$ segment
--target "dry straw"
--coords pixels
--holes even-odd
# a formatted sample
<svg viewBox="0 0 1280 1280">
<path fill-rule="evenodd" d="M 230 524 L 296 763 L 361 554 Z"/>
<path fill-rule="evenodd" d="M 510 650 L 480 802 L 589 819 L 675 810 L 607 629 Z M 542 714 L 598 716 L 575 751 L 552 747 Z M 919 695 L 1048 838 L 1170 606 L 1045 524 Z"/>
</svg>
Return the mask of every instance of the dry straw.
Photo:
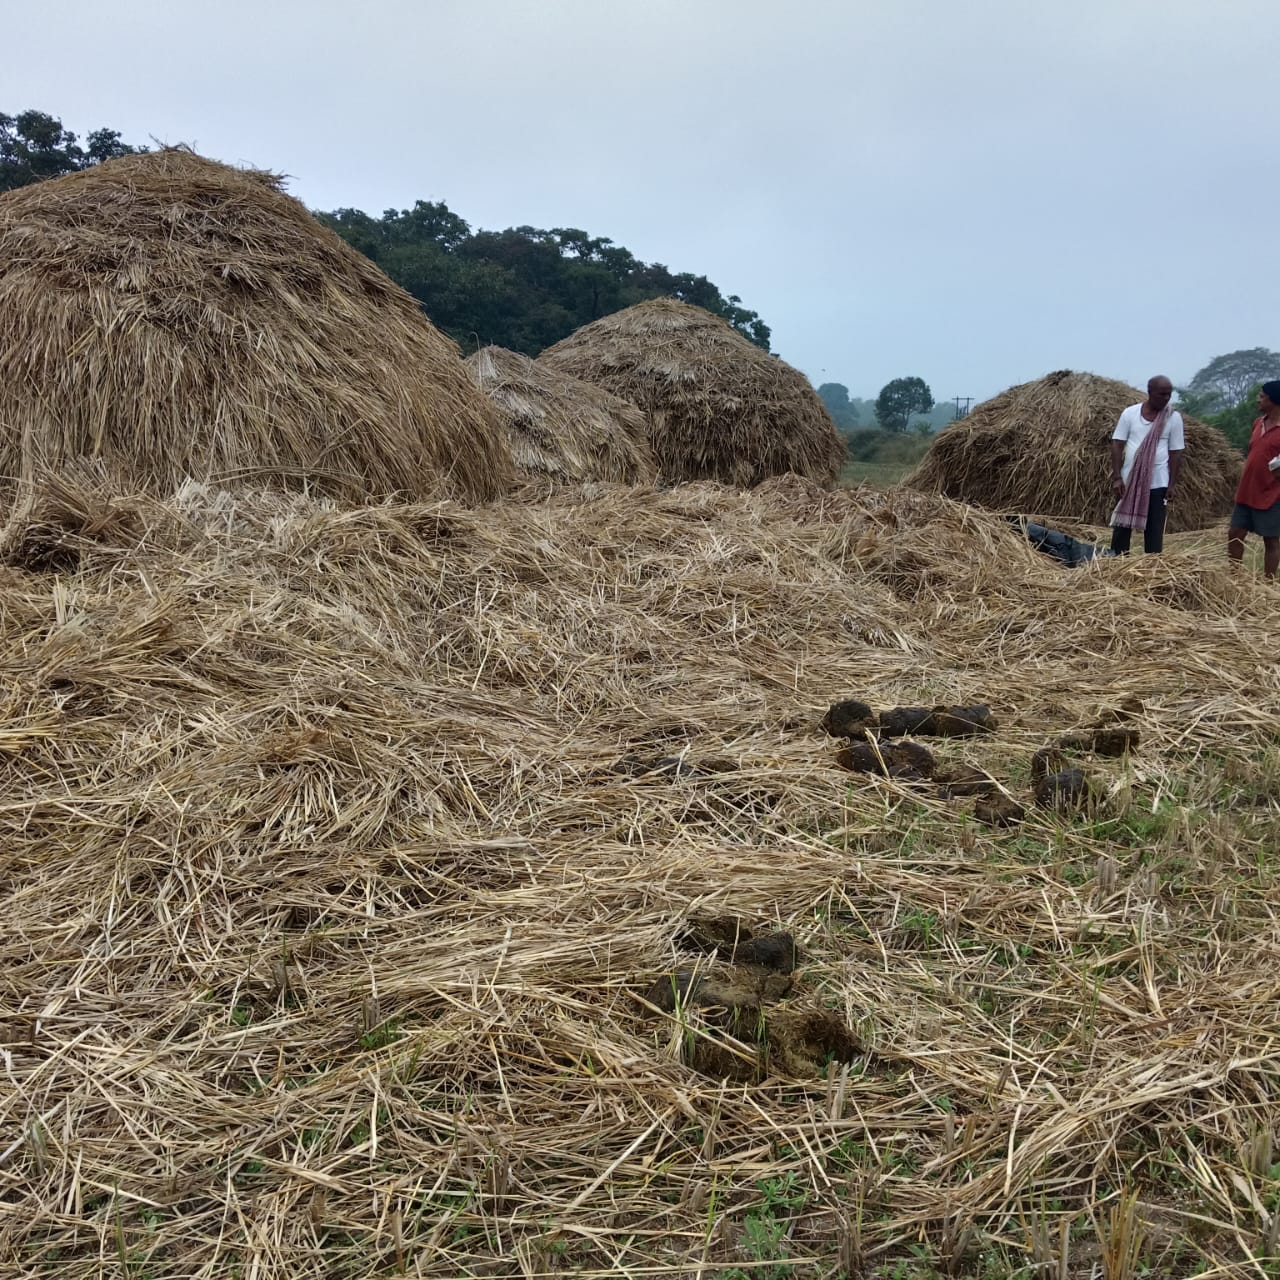
<svg viewBox="0 0 1280 1280">
<path fill-rule="evenodd" d="M 721 319 L 700 308 L 671 299 L 660 299 L 636 305 L 591 323 L 538 356 L 540 365 L 594 383 L 636 404 L 648 417 L 651 444 L 664 483 L 709 479 L 744 487 L 790 471 L 830 485 L 844 461 L 844 449 L 827 411 L 804 375 L 746 340 Z"/>
<path fill-rule="evenodd" d="M 315 219 L 268 174 L 234 169 L 180 149 L 112 160 L 90 170 L 0 196 L 0 478 L 26 479 L 82 457 L 103 461 L 130 485 L 168 493 L 185 479 L 306 487 L 351 498 L 425 495 L 443 489 L 470 500 L 492 497 L 508 487 L 511 468 L 496 415 L 468 378 L 456 347 L 430 324 L 414 300 Z"/>
<path fill-rule="evenodd" d="M 1165 1274 L 1263 1274 L 1276 1214 L 1270 1152 L 1280 1093 L 1280 901 L 1275 590 L 1191 551 L 1062 571 L 996 518 L 925 493 L 835 492 L 789 477 L 745 493 L 702 483 L 668 491 L 583 484 L 539 504 L 335 506 L 299 496 L 186 488 L 165 503 L 64 480 L 40 494 L 0 576 L 0 1253 L 8 1277 L 60 1277 L 668 1276 L 944 1273 L 1084 1275 L 1101 1255 Z M 853 695 L 875 704 L 990 701 L 999 732 L 936 745 L 942 763 L 982 767 L 1025 797 L 1029 755 L 1049 738 L 1125 708 L 1142 727 L 1140 756 L 1087 762 L 1105 804 L 1076 818 L 1033 809 L 1020 828 L 989 829 L 937 791 L 842 772 L 818 723 L 829 701 Z M 728 1048 L 703 1010 L 656 1011 L 637 999 L 674 966 L 706 963 L 682 941 L 695 917 L 792 931 L 801 949 L 793 986 Z M 788 1027 L 846 1024 L 840 1052 L 785 1042 Z M 695 1069 L 710 1060 L 737 1071 L 729 1080 Z"/>
<path fill-rule="evenodd" d="M 1073 371 L 1060 371 L 1010 389 L 976 407 L 968 417 L 942 431 L 906 484 L 995 510 L 1056 517 L 1105 526 L 1116 501 L 1110 491 L 1108 441 L 1122 410 L 1143 400 L 1143 393 L 1121 382 Z M 1205 528 L 1229 513 L 1243 461 L 1219 431 L 1185 415 L 1186 453 L 1176 495 L 1168 510 L 1170 531 Z"/>
<path fill-rule="evenodd" d="M 596 385 L 562 374 L 521 354 L 489 345 L 465 361 L 480 388 L 494 401 L 506 425 L 511 452 L 517 467 L 530 475 L 575 482 L 597 480 L 649 485 L 656 479 L 656 466 L 648 443 L 645 417 L 634 405 Z"/>
</svg>

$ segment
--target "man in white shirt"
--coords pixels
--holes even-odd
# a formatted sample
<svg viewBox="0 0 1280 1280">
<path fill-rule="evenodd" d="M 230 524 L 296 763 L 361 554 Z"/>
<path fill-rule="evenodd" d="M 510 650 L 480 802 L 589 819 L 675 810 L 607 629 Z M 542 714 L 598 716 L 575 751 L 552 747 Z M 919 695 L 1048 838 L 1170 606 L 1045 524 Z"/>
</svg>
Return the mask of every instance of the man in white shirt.
<svg viewBox="0 0 1280 1280">
<path fill-rule="evenodd" d="M 1133 525 L 1113 518 L 1112 552 L 1128 555 L 1134 526 L 1143 530 L 1144 550 L 1148 555 L 1162 552 L 1167 506 L 1175 487 L 1185 451 L 1184 425 L 1180 413 L 1169 408 L 1173 387 L 1169 377 L 1161 375 L 1148 380 L 1146 400 L 1123 410 L 1111 438 L 1112 490 L 1121 504 L 1116 511 L 1147 508 Z M 1146 504 L 1133 500 L 1138 495 L 1131 495 L 1128 503 L 1124 503 L 1136 462 L 1140 464 L 1138 469 L 1149 476 L 1149 498 Z M 1160 430 L 1160 436 L 1145 451 L 1141 447 L 1152 430 Z"/>
</svg>

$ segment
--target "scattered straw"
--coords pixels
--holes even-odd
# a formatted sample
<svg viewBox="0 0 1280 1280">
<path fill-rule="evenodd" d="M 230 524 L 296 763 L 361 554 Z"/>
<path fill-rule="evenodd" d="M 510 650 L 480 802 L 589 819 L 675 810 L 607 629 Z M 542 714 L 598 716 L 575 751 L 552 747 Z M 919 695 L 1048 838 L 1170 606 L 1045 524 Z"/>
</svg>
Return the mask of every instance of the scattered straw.
<svg viewBox="0 0 1280 1280">
<path fill-rule="evenodd" d="M 1086 1274 L 1099 1259 L 1144 1260 L 1155 1274 L 1240 1274 L 1270 1248 L 1277 1186 L 1269 1163 L 1280 1071 L 1276 591 L 1194 552 L 1061 571 L 999 520 L 924 493 L 834 493 L 789 479 L 746 493 L 697 484 L 663 494 L 601 485 L 479 511 L 445 503 L 346 509 L 302 499 L 185 489 L 166 503 L 66 487 L 31 509 L 38 550 L 62 527 L 57 571 L 15 548 L 0 575 L 0 1069 L 0 1253 L 14 1277 L 617 1276 L 891 1274 L 896 1261 L 954 1272 Z M 1089 762 L 1107 802 L 1089 818 L 1038 811 L 1009 831 L 974 824 L 965 801 L 836 769 L 821 713 L 841 695 L 877 704 L 990 701 L 1001 727 L 991 737 L 938 743 L 943 762 L 979 766 L 1025 797 L 1032 750 L 1123 705 L 1142 727 L 1140 755 Z M 658 1014 L 637 997 L 687 955 L 676 942 L 695 915 L 791 930 L 801 950 L 792 990 L 765 1009 L 769 1037 L 836 1016 L 861 1050 L 826 1062 L 739 1042 L 699 1057 L 722 1033 L 697 1009 Z M 690 1064 L 746 1060 L 747 1078 L 712 1078 Z M 679 759 L 685 767 L 618 771 L 622 757 Z"/>
</svg>

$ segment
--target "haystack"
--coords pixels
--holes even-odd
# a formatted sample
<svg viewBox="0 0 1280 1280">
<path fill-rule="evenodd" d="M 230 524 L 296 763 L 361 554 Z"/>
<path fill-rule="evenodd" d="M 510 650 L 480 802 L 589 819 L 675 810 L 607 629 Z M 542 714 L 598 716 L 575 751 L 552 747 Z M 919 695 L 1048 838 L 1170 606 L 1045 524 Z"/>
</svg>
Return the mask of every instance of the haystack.
<svg viewBox="0 0 1280 1280">
<path fill-rule="evenodd" d="M 992 509 L 1106 525 L 1115 503 L 1109 484 L 1108 440 L 1123 409 L 1143 400 L 1145 394 L 1121 382 L 1085 373 L 1059 370 L 1037 381 L 1018 385 L 977 406 L 967 418 L 944 429 L 905 484 Z M 1243 459 L 1219 431 L 1185 415 L 1186 453 L 1175 500 L 1169 506 L 1170 531 L 1205 528 L 1230 512 Z"/>
<path fill-rule="evenodd" d="M 601 480 L 632 484 L 652 484 L 656 477 L 656 465 L 648 442 L 646 419 L 636 406 L 600 387 L 539 364 L 527 356 L 494 346 L 487 346 L 465 361 L 476 383 L 495 403 L 506 426 L 511 453 L 518 468 L 531 474 L 569 481 Z"/>
<path fill-rule="evenodd" d="M 497 414 L 470 381 L 455 345 L 432 326 L 412 297 L 312 217 L 269 173 L 234 169 L 182 149 L 112 160 L 87 171 L 0 196 L 0 478 L 31 478 L 77 459 L 92 458 L 140 488 L 170 492 L 186 479 L 302 487 L 347 498 L 423 495 L 442 489 L 462 498 L 484 499 L 500 493 L 513 477 Z"/>
<path fill-rule="evenodd" d="M 844 460 L 844 449 L 829 415 L 807 379 L 795 369 L 758 348 L 708 311 L 671 299 L 648 301 L 590 323 L 543 353 L 538 362 L 555 371 L 595 383 L 637 404 L 648 418 L 651 444 L 663 482 L 710 480 L 745 487 L 791 471 L 831 485 Z"/>
</svg>

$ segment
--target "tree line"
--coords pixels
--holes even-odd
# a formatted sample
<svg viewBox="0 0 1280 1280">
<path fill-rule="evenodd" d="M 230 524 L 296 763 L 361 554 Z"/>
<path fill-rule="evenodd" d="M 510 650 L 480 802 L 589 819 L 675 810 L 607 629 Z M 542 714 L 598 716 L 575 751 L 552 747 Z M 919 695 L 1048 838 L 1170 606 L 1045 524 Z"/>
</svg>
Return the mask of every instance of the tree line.
<svg viewBox="0 0 1280 1280">
<path fill-rule="evenodd" d="M 847 435 L 862 429 L 874 429 L 900 433 L 911 430 L 927 434 L 949 423 L 955 415 L 953 406 L 946 402 L 936 404 L 928 384 L 917 376 L 895 378 L 883 387 L 874 402 L 851 396 L 846 385 L 838 383 L 821 383 L 817 389 L 837 428 Z"/>
<path fill-rule="evenodd" d="M 147 148 L 122 143 L 120 132 L 103 128 L 89 133 L 81 147 L 78 135 L 64 128 L 61 121 L 43 112 L 28 110 L 12 115 L 0 113 L 0 192 L 10 191 L 37 181 L 63 176 L 119 156 L 145 152 Z"/>
<path fill-rule="evenodd" d="M 628 306 L 656 297 L 674 297 L 719 315 L 746 338 L 768 352 L 771 336 L 769 326 L 736 295 L 726 295 L 704 275 L 670 270 L 665 264 L 644 262 L 613 241 L 576 228 L 513 227 L 502 231 L 475 230 L 443 202 L 417 201 L 411 209 L 389 210 L 376 217 L 352 207 L 313 215 L 378 264 L 384 272 L 416 298 L 433 321 L 467 352 L 491 343 L 533 356 L 588 323 Z M 29 109 L 14 115 L 0 114 L 0 192 L 72 173 L 114 157 L 145 152 L 148 148 L 124 143 L 116 130 L 97 129 L 83 143 L 54 116 Z"/>
<path fill-rule="evenodd" d="M 913 431 L 924 434 L 941 429 L 956 417 L 953 405 L 935 403 L 928 385 L 917 376 L 893 379 L 883 387 L 874 402 L 851 396 L 843 383 L 822 383 L 817 389 L 838 429 L 847 436 L 852 455 L 872 459 L 885 451 L 885 438 Z M 1262 383 L 1280 377 L 1280 352 L 1257 346 L 1215 356 L 1184 385 L 1177 388 L 1179 409 L 1219 429 L 1234 446 L 1246 450 L 1257 413 L 1257 395 Z M 889 452 L 902 452 L 898 447 L 889 445 Z"/>
<path fill-rule="evenodd" d="M 664 264 L 642 262 L 624 247 L 576 228 L 541 229 L 525 225 L 500 231 L 474 230 L 444 203 L 419 201 L 409 210 L 390 210 L 378 217 L 350 208 L 315 215 L 421 302 L 433 321 L 467 351 L 491 343 L 532 356 L 591 321 L 650 298 L 673 297 L 719 315 L 748 340 L 769 351 L 770 327 L 736 295 L 725 296 L 705 275 L 672 271 Z"/>
<path fill-rule="evenodd" d="M 1263 347 L 1257 347 L 1223 354 L 1212 359 L 1190 379 L 1186 386 L 1178 388 L 1178 408 L 1220 429 L 1231 443 L 1242 450 L 1247 449 L 1254 421 L 1258 415 L 1257 395 L 1262 383 L 1280 378 L 1280 353 Z"/>
<path fill-rule="evenodd" d="M 770 327 L 736 295 L 725 296 L 707 277 L 640 260 L 612 240 L 569 227 L 542 229 L 524 225 L 500 231 L 474 229 L 443 202 L 417 201 L 411 209 L 389 210 L 377 216 L 350 207 L 314 215 L 377 265 L 416 298 L 437 325 L 468 351 L 491 342 L 533 356 L 588 322 L 650 298 L 670 296 L 710 310 L 763 350 L 770 350 Z M 119 131 L 100 127 L 81 139 L 57 118 L 35 109 L 0 115 L 0 192 L 83 170 L 108 159 L 146 152 L 147 147 L 124 142 Z M 936 403 L 928 384 L 919 376 L 903 376 L 887 382 L 873 401 L 851 396 L 846 385 L 828 381 L 817 390 L 854 456 L 875 457 L 888 437 L 936 431 L 954 419 L 953 405 Z M 1214 357 L 1179 390 L 1179 407 L 1219 428 L 1237 447 L 1247 447 L 1259 384 L 1280 375 L 1280 354 L 1259 346 Z"/>
</svg>

